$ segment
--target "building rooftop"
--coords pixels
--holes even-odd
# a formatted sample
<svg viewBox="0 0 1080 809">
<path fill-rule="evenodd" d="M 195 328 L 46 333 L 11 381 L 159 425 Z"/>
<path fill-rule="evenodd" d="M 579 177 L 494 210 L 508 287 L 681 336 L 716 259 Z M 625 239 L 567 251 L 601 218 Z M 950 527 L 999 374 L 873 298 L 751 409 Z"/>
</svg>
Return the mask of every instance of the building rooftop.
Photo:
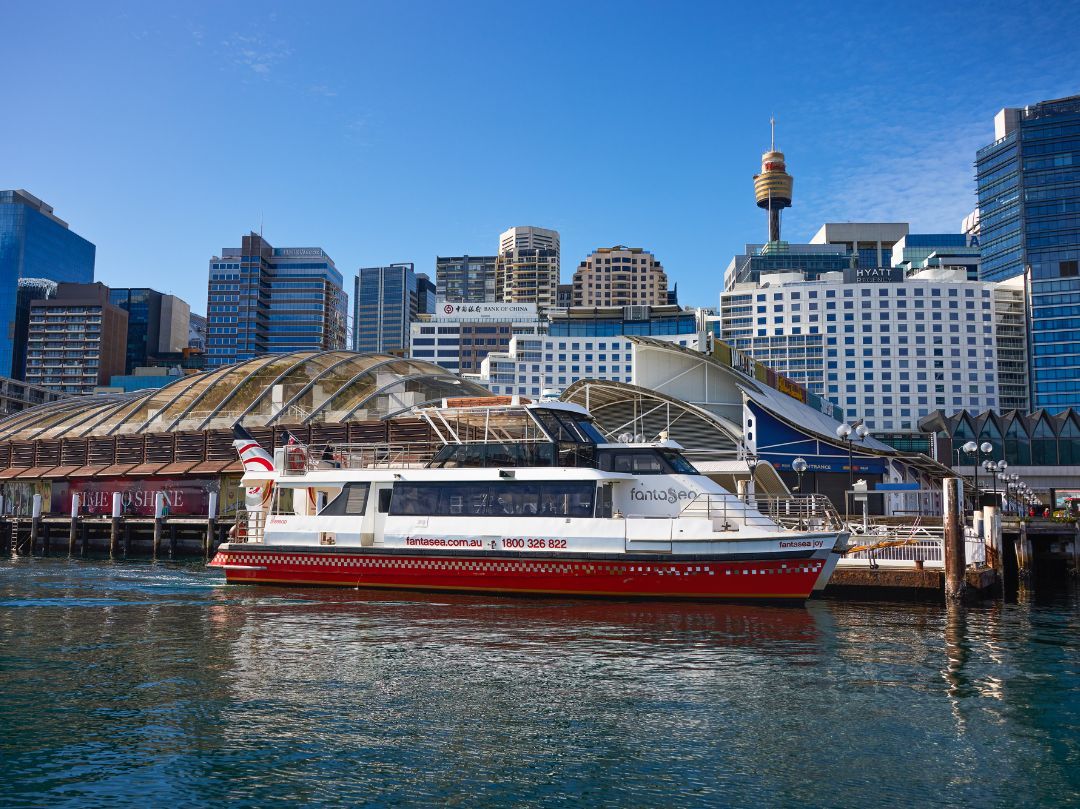
<svg viewBox="0 0 1080 809">
<path fill-rule="evenodd" d="M 385 418 L 410 411 L 415 406 L 461 396 L 491 396 L 487 388 L 463 380 L 436 364 L 381 354 L 365 354 L 346 351 L 306 352 L 262 356 L 208 372 L 181 377 L 161 388 L 124 395 L 100 395 L 76 397 L 36 407 L 0 421 L 0 441 L 111 436 L 229 428 L 238 422 L 250 427 L 340 422 Z"/>
</svg>

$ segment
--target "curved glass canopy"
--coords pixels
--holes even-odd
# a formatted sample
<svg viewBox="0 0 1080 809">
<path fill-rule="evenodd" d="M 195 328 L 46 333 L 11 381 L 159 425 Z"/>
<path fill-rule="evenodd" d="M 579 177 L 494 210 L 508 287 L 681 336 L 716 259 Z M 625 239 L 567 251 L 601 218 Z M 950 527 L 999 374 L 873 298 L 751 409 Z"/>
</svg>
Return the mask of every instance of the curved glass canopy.
<svg viewBox="0 0 1080 809">
<path fill-rule="evenodd" d="M 240 422 L 249 427 L 327 423 L 376 419 L 405 414 L 414 407 L 457 396 L 474 397 L 492 396 L 486 388 L 468 381 L 433 363 L 381 354 L 332 351 L 266 355 L 208 372 L 182 377 L 161 388 L 124 395 L 97 395 L 64 399 L 27 410 L 0 420 L 0 440 L 21 440 L 90 437 L 228 428 Z"/>
</svg>

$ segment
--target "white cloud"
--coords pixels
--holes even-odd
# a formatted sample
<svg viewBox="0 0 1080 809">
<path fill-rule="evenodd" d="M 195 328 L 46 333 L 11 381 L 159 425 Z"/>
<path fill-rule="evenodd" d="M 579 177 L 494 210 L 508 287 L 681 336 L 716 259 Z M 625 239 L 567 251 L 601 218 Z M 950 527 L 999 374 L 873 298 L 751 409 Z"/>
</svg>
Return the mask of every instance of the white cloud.
<svg viewBox="0 0 1080 809">
<path fill-rule="evenodd" d="M 257 75 L 264 78 L 268 77 L 273 67 L 291 55 L 292 51 L 285 42 L 278 40 L 271 40 L 261 35 L 250 36 L 240 35 L 235 35 L 222 44 L 231 51 L 235 64 L 248 68 Z"/>
</svg>

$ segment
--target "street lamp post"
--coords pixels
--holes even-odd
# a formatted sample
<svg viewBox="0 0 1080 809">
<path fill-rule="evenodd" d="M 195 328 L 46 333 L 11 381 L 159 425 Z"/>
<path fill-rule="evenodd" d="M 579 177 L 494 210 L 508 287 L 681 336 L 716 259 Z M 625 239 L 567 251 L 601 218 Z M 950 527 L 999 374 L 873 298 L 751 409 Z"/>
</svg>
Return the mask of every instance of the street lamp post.
<svg viewBox="0 0 1080 809">
<path fill-rule="evenodd" d="M 974 480 L 976 507 L 978 506 L 979 494 L 980 493 L 978 480 L 979 466 L 978 454 L 990 454 L 993 450 L 993 445 L 989 442 L 984 442 L 980 445 L 973 441 L 969 441 L 963 445 L 962 449 L 966 454 L 974 456 L 972 461 L 974 470 Z"/>
<path fill-rule="evenodd" d="M 807 469 L 808 465 L 805 459 L 801 457 L 796 457 L 792 463 L 792 469 L 796 472 L 798 479 L 796 490 L 801 493 L 803 474 Z"/>
<path fill-rule="evenodd" d="M 853 444 L 854 440 L 864 440 L 870 431 L 864 424 L 860 424 L 854 429 L 849 425 L 845 423 L 840 425 L 836 429 L 836 435 L 847 444 L 849 459 L 848 469 L 849 473 L 849 491 L 853 490 L 854 485 Z M 845 496 L 845 512 L 849 511 L 847 500 L 847 496 Z"/>
</svg>

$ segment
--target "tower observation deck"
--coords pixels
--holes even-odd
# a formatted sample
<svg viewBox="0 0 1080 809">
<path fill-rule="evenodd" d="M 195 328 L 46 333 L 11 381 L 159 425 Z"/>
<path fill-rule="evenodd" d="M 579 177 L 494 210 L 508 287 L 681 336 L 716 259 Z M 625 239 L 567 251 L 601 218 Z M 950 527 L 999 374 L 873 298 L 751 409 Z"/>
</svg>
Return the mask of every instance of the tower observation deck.
<svg viewBox="0 0 1080 809">
<path fill-rule="evenodd" d="M 770 149 L 763 154 L 761 173 L 753 176 L 757 206 L 767 211 L 769 216 L 769 242 L 780 241 L 780 213 L 783 208 L 790 207 L 792 203 L 793 178 L 787 172 L 783 153 L 775 149 L 775 121 L 770 120 L 772 135 Z"/>
</svg>

